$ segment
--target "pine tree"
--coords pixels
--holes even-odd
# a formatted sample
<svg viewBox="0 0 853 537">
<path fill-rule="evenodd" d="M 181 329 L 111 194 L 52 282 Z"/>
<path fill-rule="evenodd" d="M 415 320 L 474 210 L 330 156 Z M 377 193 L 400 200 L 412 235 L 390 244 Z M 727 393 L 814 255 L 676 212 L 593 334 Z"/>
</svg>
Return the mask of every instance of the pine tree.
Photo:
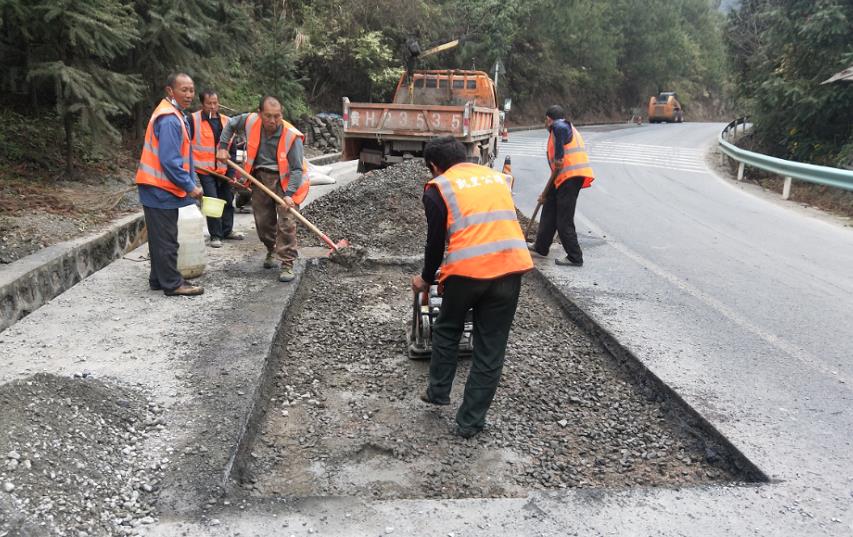
<svg viewBox="0 0 853 537">
<path fill-rule="evenodd" d="M 65 132 L 66 174 L 73 175 L 73 139 L 75 124 L 99 140 L 117 140 L 120 133 L 111 122 L 116 115 L 128 112 L 140 96 L 141 84 L 138 76 L 120 73 L 112 69 L 112 61 L 132 48 L 139 38 L 133 11 L 128 4 L 119 0 L 40 0 L 29 5 L 35 18 L 31 20 L 29 32 L 33 39 L 32 53 L 34 61 L 29 67 L 27 77 L 28 81 L 49 84 L 54 88 L 57 110 L 62 119 Z"/>
<path fill-rule="evenodd" d="M 221 25 L 228 9 L 225 2 L 221 4 L 207 0 L 139 0 L 132 3 L 141 32 L 140 39 L 124 59 L 126 70 L 140 75 L 145 83 L 145 95 L 133 110 L 136 135 L 142 134 L 152 106 L 162 94 L 164 81 L 170 72 L 180 71 L 188 73 L 197 83 L 199 78 L 209 78 L 210 57 L 219 44 L 233 46 L 239 42 L 239 36 L 223 31 Z"/>
</svg>

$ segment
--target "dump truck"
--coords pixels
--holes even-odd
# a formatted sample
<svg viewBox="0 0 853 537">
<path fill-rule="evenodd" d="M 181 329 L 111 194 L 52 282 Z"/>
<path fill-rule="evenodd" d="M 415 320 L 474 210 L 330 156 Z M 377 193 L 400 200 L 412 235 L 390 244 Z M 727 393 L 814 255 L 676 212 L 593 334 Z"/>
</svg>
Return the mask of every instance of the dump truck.
<svg viewBox="0 0 853 537">
<path fill-rule="evenodd" d="M 430 139 L 451 134 L 466 146 L 468 161 L 490 166 L 497 156 L 500 119 L 495 86 L 492 80 L 484 71 L 452 70 L 420 70 L 404 73 L 399 80 L 391 103 L 353 103 L 346 96 L 343 100 L 343 160 L 359 160 L 358 168 L 361 172 L 422 156 L 424 146 Z"/>
<path fill-rule="evenodd" d="M 683 111 L 677 97 L 676 92 L 662 92 L 657 96 L 650 97 L 648 108 L 648 123 L 669 122 L 674 122 L 679 123 L 683 122 Z"/>
</svg>

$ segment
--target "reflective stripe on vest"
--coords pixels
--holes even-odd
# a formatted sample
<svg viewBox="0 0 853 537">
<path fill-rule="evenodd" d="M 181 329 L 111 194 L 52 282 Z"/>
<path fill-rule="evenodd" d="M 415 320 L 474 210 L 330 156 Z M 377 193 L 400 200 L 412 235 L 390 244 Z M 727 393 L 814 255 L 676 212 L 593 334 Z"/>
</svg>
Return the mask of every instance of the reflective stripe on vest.
<svg viewBox="0 0 853 537">
<path fill-rule="evenodd" d="M 527 272 L 533 265 L 516 214 L 510 190 L 510 177 L 485 167 L 468 163 L 463 163 L 452 167 L 441 176 L 435 178 L 426 185 L 436 187 L 448 210 L 447 226 L 448 238 L 447 252 L 440 270 L 440 280 L 454 275 L 480 279 L 492 279 L 515 273 Z"/>
<path fill-rule="evenodd" d="M 196 169 L 200 171 L 212 170 L 223 174 L 228 170 L 225 165 L 216 162 L 216 149 L 218 141 L 214 139 L 214 132 L 208 121 L 204 121 L 202 117 L 202 111 L 197 111 L 191 115 L 193 123 L 194 136 L 192 142 L 193 161 Z M 220 114 L 219 119 L 223 126 L 228 121 L 228 117 Z"/>
<path fill-rule="evenodd" d="M 164 172 L 159 159 L 159 140 L 154 133 L 154 124 L 159 117 L 171 114 L 177 116 L 180 122 L 183 136 L 180 151 L 182 158 L 182 167 L 185 171 L 190 172 L 190 162 L 191 150 L 188 132 L 181 112 L 164 98 L 154 110 L 147 127 L 142 150 L 136 173 L 135 183 L 148 185 L 163 189 L 178 197 L 183 198 L 187 193 L 169 179 Z"/>
<path fill-rule="evenodd" d="M 582 188 L 586 188 L 590 186 L 595 178 L 594 172 L 589 164 L 589 159 L 583 139 L 579 132 L 572 125 L 572 139 L 568 144 L 564 145 L 564 156 L 562 160 L 562 165 L 554 183 L 557 189 L 566 181 L 573 178 L 583 178 Z M 553 131 L 549 135 L 547 151 L 549 166 L 553 172 L 558 164 L 554 158 L 555 152 Z"/>
<path fill-rule="evenodd" d="M 290 176 L 290 169 L 287 155 L 294 142 L 298 139 L 304 140 L 304 135 L 292 125 L 286 121 L 282 120 L 282 135 L 278 142 L 276 158 L 282 191 L 286 191 Z M 258 113 L 250 113 L 247 117 L 245 123 L 245 129 L 247 141 L 247 155 L 244 167 L 249 173 L 254 165 L 260 145 L 263 126 Z M 300 204 L 304 201 L 308 194 L 310 183 L 307 177 L 307 162 L 303 158 L 302 167 L 302 181 L 292 198 L 296 204 Z"/>
</svg>

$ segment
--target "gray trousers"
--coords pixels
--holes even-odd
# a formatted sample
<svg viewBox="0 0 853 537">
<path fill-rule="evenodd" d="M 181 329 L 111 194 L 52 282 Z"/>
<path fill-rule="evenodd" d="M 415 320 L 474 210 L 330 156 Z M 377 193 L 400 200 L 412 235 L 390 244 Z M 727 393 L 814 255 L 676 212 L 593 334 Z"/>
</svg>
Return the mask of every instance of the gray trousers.
<svg viewBox="0 0 853 537">
<path fill-rule="evenodd" d="M 283 266 L 292 266 L 298 257 L 296 219 L 289 210 L 278 204 L 267 194 L 259 188 L 255 187 L 252 192 L 251 203 L 258 236 L 269 252 L 274 252 L 281 261 Z M 253 171 L 254 176 L 267 187 L 283 199 L 284 193 L 280 184 L 278 173 L 258 169 Z"/>
<path fill-rule="evenodd" d="M 185 282 L 177 269 L 178 243 L 178 209 L 162 209 L 147 207 L 143 207 L 147 231 L 151 267 L 149 277 L 149 285 L 152 289 L 172 290 L 181 286 Z"/>
<path fill-rule="evenodd" d="M 448 402 L 458 363 L 458 346 L 464 327 L 465 316 L 469 308 L 473 308 L 473 352 L 471 368 L 465 387 L 463 401 L 457 412 L 456 421 L 460 429 L 467 432 L 475 432 L 485 427 L 485 416 L 491 404 L 501 377 L 509 331 L 516 311 L 521 285 L 521 274 L 514 274 L 491 280 L 482 280 L 452 276 L 445 280 L 442 305 L 433 330 L 432 352 L 430 365 L 428 394 L 431 400 L 438 403 Z"/>
</svg>

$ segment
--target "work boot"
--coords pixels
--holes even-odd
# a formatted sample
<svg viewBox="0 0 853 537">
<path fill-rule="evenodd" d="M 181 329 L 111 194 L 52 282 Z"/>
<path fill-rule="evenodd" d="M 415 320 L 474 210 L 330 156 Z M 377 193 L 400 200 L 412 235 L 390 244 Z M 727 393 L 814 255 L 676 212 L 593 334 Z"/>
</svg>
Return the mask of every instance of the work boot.
<svg viewBox="0 0 853 537">
<path fill-rule="evenodd" d="M 563 258 L 559 258 L 555 260 L 555 264 L 560 266 L 564 266 L 583 267 L 583 261 L 572 261 L 567 256 Z"/>
<path fill-rule="evenodd" d="M 542 254 L 535 249 L 535 243 L 532 243 L 528 242 L 527 245 L 528 250 L 536 257 L 543 258 L 547 256 L 543 254 Z"/>
<path fill-rule="evenodd" d="M 429 390 L 426 390 L 420 394 L 420 400 L 426 403 L 441 406 L 446 406 L 450 404 L 449 400 L 445 402 L 440 402 L 432 400 L 429 394 Z"/>
<path fill-rule="evenodd" d="M 217 237 L 213 237 L 210 241 L 210 247 L 215 248 L 220 248 L 222 247 L 222 243 L 221 239 Z"/>
<path fill-rule="evenodd" d="M 280 282 L 289 282 L 296 278 L 293 270 L 293 266 L 288 264 L 282 264 L 280 273 L 278 278 Z"/>
<path fill-rule="evenodd" d="M 240 232 L 232 231 L 224 238 L 227 240 L 244 240 L 245 236 L 244 234 Z"/>
<path fill-rule="evenodd" d="M 484 429 L 480 428 L 475 428 L 471 429 L 467 428 L 463 428 L 457 425 L 454 430 L 454 434 L 463 438 L 468 439 L 473 437 L 480 433 Z"/>
<path fill-rule="evenodd" d="M 267 254 L 263 263 L 263 268 L 268 269 L 273 268 L 275 265 L 274 259 L 273 252 L 269 251 Z"/>
<path fill-rule="evenodd" d="M 168 289 L 164 290 L 164 294 L 167 296 L 194 296 L 203 294 L 204 290 L 203 287 L 199 286 L 192 285 L 186 282 L 184 282 L 181 286 L 175 289 L 170 290 Z"/>
</svg>

